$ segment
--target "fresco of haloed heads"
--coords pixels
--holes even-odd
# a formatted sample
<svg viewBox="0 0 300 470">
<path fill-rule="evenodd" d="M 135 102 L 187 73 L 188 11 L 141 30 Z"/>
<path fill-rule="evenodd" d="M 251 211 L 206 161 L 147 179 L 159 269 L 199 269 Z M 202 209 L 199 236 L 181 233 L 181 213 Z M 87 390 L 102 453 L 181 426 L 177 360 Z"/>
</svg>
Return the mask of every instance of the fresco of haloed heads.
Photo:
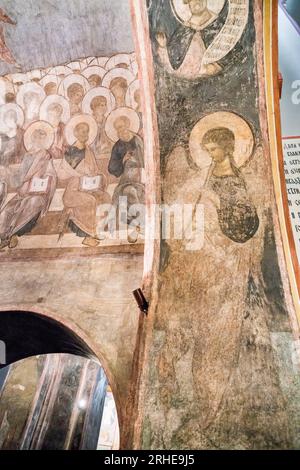
<svg viewBox="0 0 300 470">
<path fill-rule="evenodd" d="M 263 38 L 256 37 L 253 3 L 246 0 L 230 1 L 171 0 L 167 2 L 157 1 L 147 2 L 156 81 L 156 104 L 158 111 L 164 203 L 202 205 L 204 211 L 203 242 L 200 250 L 191 250 L 190 240 L 166 240 L 162 247 L 159 302 L 150 357 L 150 371 L 143 439 L 145 448 L 162 446 L 169 448 L 291 448 L 297 440 L 297 427 L 292 410 L 296 403 L 282 383 L 283 369 L 277 365 L 284 360 L 274 345 L 276 335 L 288 334 L 289 343 L 284 353 L 292 372 L 292 336 L 283 291 L 274 238 L 272 215 L 272 186 L 268 159 L 263 148 L 258 105 L 258 78 L 255 39 L 258 45 Z M 159 389 L 150 386 L 159 382 Z"/>
<path fill-rule="evenodd" d="M 143 227 L 131 232 L 127 230 L 133 216 L 128 215 L 133 204 L 144 204 L 144 160 L 141 99 L 136 56 L 131 50 L 111 54 L 111 47 L 104 35 L 100 49 L 109 53 L 95 56 L 91 45 L 85 40 L 85 54 L 78 57 L 71 47 L 70 52 L 74 60 L 24 72 L 21 51 L 15 47 L 11 52 L 10 62 L 15 72 L 0 77 L 0 255 L 13 257 L 16 252 L 28 253 L 38 249 L 42 255 L 52 249 L 77 250 L 122 244 L 143 243 Z M 132 40 L 127 37 L 131 29 L 129 12 L 124 18 L 124 47 L 132 47 Z M 81 0 L 75 0 L 87 13 L 90 9 L 102 17 L 103 6 L 96 7 L 92 0 L 83 6 Z M 18 5 L 15 6 L 16 20 L 11 28 L 17 28 L 20 20 L 20 36 L 25 27 L 18 15 Z M 108 24 L 116 14 L 114 1 L 110 10 L 106 11 Z M 120 217 L 120 198 L 126 198 L 126 212 Z M 41 50 L 39 61 L 49 62 L 51 57 L 43 57 Z M 85 20 L 92 25 L 93 17 L 90 11 Z M 71 34 L 76 36 L 76 21 L 70 25 L 75 29 Z M 37 3 L 36 8 L 41 8 L 41 16 L 47 14 Z M 120 44 L 122 32 L 115 40 Z M 49 23 L 48 17 L 44 17 L 45 26 Z M 102 29 L 106 30 L 108 26 L 103 24 Z M 3 58 L 1 66 L 8 60 Z M 67 12 L 61 11 L 62 17 Z"/>
</svg>

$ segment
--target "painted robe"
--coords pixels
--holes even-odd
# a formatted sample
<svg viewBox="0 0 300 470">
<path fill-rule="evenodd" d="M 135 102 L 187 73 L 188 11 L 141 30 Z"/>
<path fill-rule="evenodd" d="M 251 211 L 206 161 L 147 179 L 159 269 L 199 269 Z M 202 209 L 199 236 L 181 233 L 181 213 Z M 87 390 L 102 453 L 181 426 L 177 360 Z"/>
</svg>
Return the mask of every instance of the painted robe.
<svg viewBox="0 0 300 470">
<path fill-rule="evenodd" d="M 104 204 L 110 203 L 111 199 L 109 195 L 106 191 L 106 181 L 104 175 L 102 175 L 103 178 L 101 188 L 93 191 L 86 191 L 81 189 L 81 178 L 85 176 L 95 176 L 100 174 L 94 154 L 90 148 L 80 149 L 75 146 L 71 146 L 66 152 L 61 165 L 58 171 L 59 178 L 63 180 L 67 180 L 67 187 L 64 193 L 63 198 L 64 207 L 68 214 L 72 230 L 79 236 L 88 236 L 95 237 L 97 221 L 96 216 L 97 206 Z"/>
<path fill-rule="evenodd" d="M 108 171 L 108 166 L 111 153 L 113 145 L 112 141 L 106 136 L 105 129 L 105 121 L 102 123 L 98 123 L 98 130 L 96 138 L 94 142 L 91 146 L 91 148 L 94 153 L 100 172 L 104 174 L 107 179 L 108 184 L 111 183 L 116 183 L 117 181 Z"/>
<path fill-rule="evenodd" d="M 195 413 L 197 419 L 190 418 L 177 432 L 176 438 L 180 441 L 188 433 L 191 437 L 190 446 L 204 448 L 213 445 L 209 440 L 211 429 L 219 429 L 221 420 L 226 429 L 239 425 L 239 412 L 244 414 L 244 432 L 238 429 L 240 447 L 247 448 L 251 436 L 247 435 L 247 425 L 253 430 L 257 424 L 258 438 L 261 431 L 259 420 L 265 419 L 267 436 L 272 431 L 275 442 L 288 442 L 288 424 L 284 400 L 274 358 L 268 323 L 270 308 L 265 292 L 261 266 L 264 249 L 264 240 L 267 220 L 261 194 L 256 197 L 255 190 L 249 191 L 242 176 L 211 177 L 208 186 L 204 188 L 206 176 L 184 164 L 185 155 L 182 150 L 175 149 L 168 162 L 166 184 L 164 190 L 164 202 L 171 205 L 177 203 L 202 204 L 204 211 L 204 224 L 199 229 L 203 236 L 203 246 L 195 251 L 187 249 L 187 240 L 167 240 L 168 248 L 163 258 L 164 282 L 159 296 L 165 300 L 164 307 L 157 330 L 168 330 L 158 366 L 164 379 L 160 392 L 161 406 L 168 405 L 173 396 L 178 397 L 179 389 L 184 403 L 186 376 L 177 375 L 176 371 L 183 356 L 190 359 L 186 367 L 193 383 Z M 172 318 L 172 303 L 175 296 L 179 309 L 178 317 Z M 183 282 L 182 277 L 173 274 L 181 271 L 183 266 L 187 266 L 188 277 Z M 256 186 L 258 178 L 265 177 L 256 173 L 253 179 Z M 265 200 L 266 205 L 269 197 L 266 189 Z M 257 153 L 256 158 L 263 158 L 261 153 Z M 174 293 L 170 296 L 170 284 Z M 229 442 L 229 447 L 236 444 Z M 281 425 L 279 432 L 278 421 Z"/>
<path fill-rule="evenodd" d="M 37 221 L 39 217 L 43 217 L 47 213 L 55 191 L 57 178 L 52 159 L 48 151 L 44 150 L 26 154 L 23 160 L 18 177 L 20 183 L 16 194 L 2 209 L 0 215 L 0 236 L 1 240 L 5 240 L 15 234 L 21 235 L 29 231 Z M 45 193 L 34 193 L 30 192 L 30 187 L 34 177 L 43 178 L 49 177 L 47 189 Z"/>
<path fill-rule="evenodd" d="M 201 32 L 196 32 L 194 29 L 184 25 L 174 17 L 170 4 L 165 5 L 164 1 L 164 32 L 167 38 L 166 48 L 159 45 L 157 51 L 161 62 L 168 72 L 179 77 L 189 79 L 194 79 L 198 77 L 217 74 L 222 68 L 216 63 L 206 66 L 202 66 L 202 60 L 206 49 Z M 175 24 L 170 32 L 170 16 Z M 206 9 L 206 17 L 213 15 L 210 11 Z M 158 8 L 156 15 L 161 14 Z"/>
<path fill-rule="evenodd" d="M 113 203 L 117 208 L 119 205 L 119 197 L 127 197 L 128 207 L 129 207 L 133 204 L 144 204 L 145 192 L 144 185 L 142 182 L 142 171 L 144 167 L 143 142 L 141 138 L 136 135 L 128 142 L 123 141 L 121 140 L 117 141 L 113 148 L 108 170 L 111 174 L 120 179 L 113 195 Z M 130 159 L 124 162 L 125 155 L 130 155 Z"/>
<path fill-rule="evenodd" d="M 61 122 L 55 130 L 55 137 L 54 142 L 50 150 L 51 156 L 52 154 L 53 159 L 62 159 L 67 148 L 67 145 L 64 134 L 65 125 Z"/>
<path fill-rule="evenodd" d="M 21 162 L 22 158 L 25 153 L 25 149 L 23 143 L 23 132 L 21 128 L 17 128 L 15 135 L 10 136 L 6 134 L 0 135 L 1 142 L 0 157 L 0 165 L 7 166 L 11 164 L 16 164 Z"/>
</svg>

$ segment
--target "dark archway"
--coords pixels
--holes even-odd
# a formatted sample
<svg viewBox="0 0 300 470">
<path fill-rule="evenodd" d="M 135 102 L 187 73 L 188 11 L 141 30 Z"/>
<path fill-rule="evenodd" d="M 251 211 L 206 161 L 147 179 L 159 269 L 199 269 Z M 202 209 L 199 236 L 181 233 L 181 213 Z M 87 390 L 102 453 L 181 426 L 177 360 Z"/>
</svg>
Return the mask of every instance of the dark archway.
<svg viewBox="0 0 300 470">
<path fill-rule="evenodd" d="M 16 311 L 5 311 L 0 313 L 0 340 L 6 345 L 6 363 L 0 365 L 0 369 L 13 363 L 32 356 L 55 353 L 65 353 L 82 356 L 89 359 L 98 360 L 95 354 L 83 340 L 71 330 L 67 328 L 62 324 L 55 320 L 32 312 Z"/>
<path fill-rule="evenodd" d="M 107 405 L 116 410 L 115 402 L 113 393 L 105 370 L 91 347 L 70 328 L 61 322 L 38 313 L 23 311 L 2 311 L 0 315 L 0 340 L 5 346 L 6 352 L 5 363 L 0 365 L 0 426 L 4 439 L 0 447 L 6 449 L 52 449 L 77 450 L 96 449 L 98 444 L 101 449 L 107 449 L 100 436 L 108 434 L 101 427 L 108 426 L 107 413 Z M 18 393 L 19 387 L 30 392 L 33 382 L 35 387 L 28 403 L 23 400 L 23 393 Z M 19 371 L 26 370 L 25 376 L 14 383 L 15 378 L 21 377 Z M 16 415 L 15 406 L 16 402 L 23 412 Z M 14 430 L 12 439 L 9 430 L 4 429 L 8 425 Z M 117 410 L 115 416 L 118 424 L 118 415 Z M 0 359 L 4 363 L 2 355 Z"/>
</svg>

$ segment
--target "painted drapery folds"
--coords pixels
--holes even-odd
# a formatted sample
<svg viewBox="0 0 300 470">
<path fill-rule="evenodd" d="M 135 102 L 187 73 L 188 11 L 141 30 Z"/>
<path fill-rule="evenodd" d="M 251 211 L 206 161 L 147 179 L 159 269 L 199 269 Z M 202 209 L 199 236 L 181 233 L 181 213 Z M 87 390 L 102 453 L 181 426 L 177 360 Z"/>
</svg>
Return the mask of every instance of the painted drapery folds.
<svg viewBox="0 0 300 470">
<path fill-rule="evenodd" d="M 280 270 L 274 234 L 274 206 L 268 150 L 266 145 L 259 102 L 263 89 L 263 81 L 259 79 L 259 52 L 262 40 L 260 7 L 262 3 L 245 0 L 151 0 L 147 5 L 155 73 L 157 109 L 160 141 L 163 202 L 167 204 L 201 204 L 204 209 L 204 242 L 201 250 L 191 251 L 184 240 L 167 240 L 162 244 L 159 293 L 148 360 L 149 372 L 146 379 L 142 429 L 142 444 L 144 448 L 189 449 L 233 448 L 237 449 L 290 448 L 300 446 L 297 431 L 300 422 L 299 403 L 299 374 L 292 360 L 293 341 Z"/>
<path fill-rule="evenodd" d="M 144 203 L 144 155 L 140 87 L 138 77 L 138 67 L 131 34 L 129 6 L 125 1 L 120 10 L 115 0 L 110 7 L 110 16 L 101 2 L 76 0 L 69 7 L 66 2 L 56 2 L 58 10 L 54 12 L 49 2 L 37 2 L 24 9 L 24 5 L 18 1 L 13 4 L 8 0 L 3 6 L 14 19 L 6 22 L 7 43 L 11 48 L 11 57 L 16 56 L 16 63 L 3 53 L 0 57 L 0 69 L 8 71 L 0 77 L 0 256 L 12 258 L 25 256 L 36 249 L 42 256 L 53 249 L 80 253 L 87 249 L 122 244 L 137 243 L 139 234 L 126 237 L 126 227 L 130 220 L 129 216 L 119 217 L 120 198 L 127 198 L 127 208 Z M 53 54 L 43 46 L 50 30 L 54 30 L 50 42 Z M 109 24 L 113 17 L 119 33 L 113 33 Z M 37 33 L 34 40 L 28 32 L 31 28 Z M 60 22 L 65 20 L 69 27 L 62 29 Z M 32 19 L 37 15 L 40 28 Z M 27 41 L 20 43 L 24 33 Z M 111 34 L 115 34 L 114 45 L 111 40 Z M 83 25 L 79 32 L 78 21 Z M 100 22 L 105 15 L 107 22 Z"/>
</svg>

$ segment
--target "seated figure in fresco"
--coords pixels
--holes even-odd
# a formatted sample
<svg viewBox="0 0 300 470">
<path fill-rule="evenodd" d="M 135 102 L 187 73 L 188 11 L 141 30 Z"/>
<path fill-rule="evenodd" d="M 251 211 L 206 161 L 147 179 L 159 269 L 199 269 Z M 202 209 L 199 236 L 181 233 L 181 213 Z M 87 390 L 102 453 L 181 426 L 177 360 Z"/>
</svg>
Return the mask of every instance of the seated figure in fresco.
<svg viewBox="0 0 300 470">
<path fill-rule="evenodd" d="M 52 143 L 54 136 L 54 132 L 50 124 L 38 121 L 32 124 L 26 131 L 24 137 L 24 142 L 27 152 L 24 157 L 18 175 L 19 182 L 18 186 L 17 193 L 1 210 L 0 215 L 0 236 L 1 240 L 0 249 L 7 247 L 14 248 L 18 245 L 18 237 L 31 231 L 36 224 L 39 218 L 44 216 L 48 210 L 56 188 L 56 173 L 53 164 L 52 158 L 48 150 Z"/>
<path fill-rule="evenodd" d="M 67 95 L 69 99 L 70 103 L 70 106 L 71 116 L 82 113 L 81 112 L 81 105 L 84 95 L 84 90 L 82 86 L 78 83 L 72 83 L 74 84 L 70 85 L 67 91 Z"/>
<path fill-rule="evenodd" d="M 15 164 L 20 163 L 25 151 L 23 144 L 23 134 L 22 125 L 24 122 L 24 116 L 20 107 L 13 103 L 12 103 L 1 106 L 0 111 L 1 118 L 3 130 L 0 135 L 1 144 L 0 153 L 0 165 L 7 166 L 11 164 Z"/>
<path fill-rule="evenodd" d="M 113 204 L 118 208 L 121 197 L 126 197 L 128 209 L 132 204 L 144 204 L 145 194 L 144 185 L 142 182 L 142 173 L 144 166 L 144 153 L 143 142 L 140 136 L 134 133 L 131 129 L 131 124 L 130 119 L 126 116 L 121 116 L 115 119 L 114 125 L 118 138 L 113 147 L 108 169 L 109 173 L 120 179 L 113 195 Z M 128 220 L 122 222 L 127 223 L 131 223 L 131 217 L 128 215 Z"/>
<path fill-rule="evenodd" d="M 93 113 L 93 116 L 98 126 L 98 130 L 96 138 L 94 142 L 91 147 L 94 152 L 96 159 L 100 169 L 104 173 L 107 178 L 109 177 L 108 170 L 108 163 L 112 148 L 112 143 L 106 135 L 105 130 L 105 120 L 107 112 L 107 101 L 106 97 L 102 96 L 96 96 L 91 102 L 91 109 Z"/>
<path fill-rule="evenodd" d="M 69 226 L 74 233 L 83 239 L 82 244 L 91 247 L 95 247 L 99 244 L 100 240 L 97 234 L 97 207 L 103 204 L 107 204 L 111 203 L 111 198 L 106 191 L 107 184 L 105 176 L 100 173 L 94 154 L 90 146 L 96 135 L 97 131 L 97 127 L 95 121 L 91 118 L 92 122 L 88 121 L 86 116 L 77 116 L 70 121 L 66 127 L 66 134 L 71 132 L 76 140 L 66 151 L 60 168 L 58 171 L 59 178 L 67 181 L 67 186 L 63 196 L 63 202 Z M 89 134 L 93 133 L 93 139 Z"/>
</svg>

